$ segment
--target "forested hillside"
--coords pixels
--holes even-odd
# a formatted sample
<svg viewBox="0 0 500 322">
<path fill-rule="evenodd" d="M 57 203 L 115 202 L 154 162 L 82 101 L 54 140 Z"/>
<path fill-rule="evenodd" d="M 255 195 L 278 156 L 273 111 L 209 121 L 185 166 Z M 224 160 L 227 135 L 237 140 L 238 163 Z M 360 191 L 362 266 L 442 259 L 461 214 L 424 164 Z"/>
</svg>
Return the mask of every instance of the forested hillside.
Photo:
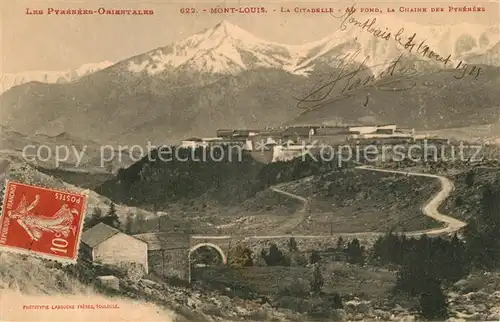
<svg viewBox="0 0 500 322">
<path fill-rule="evenodd" d="M 161 161 L 157 151 L 126 169 L 121 169 L 116 177 L 97 188 L 97 192 L 109 197 L 119 203 L 140 206 L 153 206 L 159 209 L 173 202 L 194 199 L 203 195 L 222 204 L 236 204 L 240 203 L 272 185 L 298 179 L 315 174 L 325 173 L 335 168 L 337 161 L 324 162 L 313 160 L 309 158 L 298 158 L 292 161 L 272 163 L 267 165 L 259 163 L 248 154 L 229 154 L 229 149 L 223 153 L 218 149 L 211 154 L 205 151 L 206 158 L 203 162 L 203 149 L 192 150 L 174 148 L 174 156 L 176 152 L 178 157 L 168 161 Z"/>
</svg>

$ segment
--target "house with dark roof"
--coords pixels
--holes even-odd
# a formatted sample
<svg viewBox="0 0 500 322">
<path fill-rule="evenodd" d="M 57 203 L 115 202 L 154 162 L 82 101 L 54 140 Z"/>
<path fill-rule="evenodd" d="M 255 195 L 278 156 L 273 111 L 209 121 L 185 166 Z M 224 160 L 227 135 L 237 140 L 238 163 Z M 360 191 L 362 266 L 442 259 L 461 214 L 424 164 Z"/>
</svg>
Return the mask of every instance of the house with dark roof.
<svg viewBox="0 0 500 322">
<path fill-rule="evenodd" d="M 146 242 L 124 233 L 114 228 L 103 223 L 100 223 L 83 232 L 81 239 L 81 243 L 80 248 L 83 258 L 87 260 L 95 263 L 113 265 L 120 265 L 123 263 L 133 263 L 142 265 L 147 275 L 148 271 L 148 245 Z"/>
<path fill-rule="evenodd" d="M 233 136 L 234 130 L 232 129 L 218 129 L 216 132 L 217 137 L 229 138 Z"/>
</svg>

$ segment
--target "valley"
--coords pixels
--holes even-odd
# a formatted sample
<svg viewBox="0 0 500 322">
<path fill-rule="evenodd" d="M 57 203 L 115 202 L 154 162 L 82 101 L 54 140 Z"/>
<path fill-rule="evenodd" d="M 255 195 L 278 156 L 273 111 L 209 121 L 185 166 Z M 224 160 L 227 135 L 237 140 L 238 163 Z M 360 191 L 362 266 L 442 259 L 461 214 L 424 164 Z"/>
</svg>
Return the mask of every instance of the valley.
<svg viewBox="0 0 500 322">
<path fill-rule="evenodd" d="M 139 297 L 151 293 L 148 298 L 183 316 L 194 310 L 201 322 L 202 317 L 236 314 L 246 319 L 275 316 L 283 321 L 293 319 L 306 320 L 315 314 L 332 317 L 340 315 L 341 319 L 362 315 L 387 318 L 387 314 L 395 314 L 397 318 L 416 314 L 410 301 L 386 295 L 399 284 L 397 277 L 392 270 L 370 263 L 358 267 L 343 251 L 339 251 L 339 237 L 344 236 L 346 244 L 359 239 L 367 256 L 387 231 L 406 232 L 439 229 L 441 224 L 426 217 L 422 210 L 432 196 L 440 191 L 438 182 L 431 178 L 362 170 L 355 167 L 335 167 L 336 162 L 322 163 L 293 160 L 262 165 L 249 157 L 241 162 L 203 163 L 165 162 L 141 160 L 104 181 L 97 173 L 87 173 L 84 177 L 65 174 L 64 170 L 51 171 L 49 175 L 15 164 L 10 166 L 10 177 L 39 184 L 79 189 L 69 183 L 63 183 L 57 176 L 76 183 L 94 182 L 94 189 L 111 199 L 96 194 L 90 200 L 90 205 L 101 207 L 105 212 L 110 201 L 114 202 L 122 224 L 127 223 L 127 216 L 142 214 L 146 220 L 133 226 L 135 232 L 188 237 L 194 234 L 240 236 L 252 253 L 253 267 L 238 268 L 224 267 L 193 268 L 193 282 L 189 289 L 197 294 L 209 294 L 215 300 L 195 298 L 185 299 L 190 303 L 197 302 L 196 307 L 187 309 L 185 305 L 172 306 L 170 296 L 165 297 L 165 287 L 172 294 L 181 294 L 184 286 L 173 290 L 171 277 L 152 272 L 148 278 L 135 283 L 123 276 L 124 285 L 119 288 Z M 326 280 L 321 299 L 299 300 L 309 284 L 307 276 L 315 266 L 308 263 L 315 250 L 319 252 Z M 466 172 L 451 168 L 458 190 L 439 207 L 448 213 L 461 212 L 462 204 L 452 200 L 466 192 L 460 183 Z M 259 254 L 274 244 L 291 259 L 291 264 L 265 265 Z M 234 313 L 219 301 L 235 301 L 247 309 Z M 331 298 L 329 313 L 314 313 L 324 298 Z M 484 182 L 483 176 L 498 172 L 493 170 L 478 172 L 475 182 Z M 296 238 L 298 251 L 288 251 L 290 240 Z M 359 311 L 360 302 L 369 307 L 365 314 Z M 264 309 L 257 310 L 259 301 L 268 301 Z M 341 294 L 343 306 L 339 306 L 336 294 Z M 391 311 L 396 303 L 403 308 Z M 299 301 L 305 308 L 296 309 Z M 184 174 L 188 168 L 190 181 Z"/>
<path fill-rule="evenodd" d="M 134 179 L 134 171 L 139 171 L 140 167 L 128 169 L 121 174 L 134 182 L 121 179 L 106 182 L 96 190 L 116 201 L 167 213 L 171 216 L 183 216 L 187 222 L 191 218 L 199 224 L 204 223 L 203 227 L 193 233 L 212 233 L 244 235 L 266 235 L 279 234 L 288 217 L 308 217 L 297 222 L 298 228 L 290 227 L 287 234 L 303 234 L 354 233 L 362 231 L 384 232 L 389 231 L 423 230 L 437 224 L 422 215 L 420 208 L 439 188 L 437 182 L 424 178 L 409 179 L 401 175 L 380 174 L 367 171 L 318 168 L 314 163 L 292 161 L 266 165 L 256 163 L 250 158 L 240 163 L 210 164 L 195 164 L 171 163 L 143 163 L 142 179 Z M 190 179 L 176 182 L 172 175 L 183 171 L 185 167 L 190 168 Z M 281 190 L 307 200 L 307 208 L 300 199 L 284 195 Z M 298 173 L 292 166 L 303 168 Z M 167 218 L 162 226 L 169 227 Z M 164 191 L 170 196 L 165 199 Z"/>
<path fill-rule="evenodd" d="M 5 192 L 5 179 L 66 192 L 86 193 L 88 200 L 80 234 L 71 231 L 80 249 L 72 264 L 48 259 L 29 247 L 25 256 L 3 246 L 0 253 L 0 294 L 25 305 L 7 313 L 45 319 L 160 320 L 178 322 L 273 321 L 290 322 L 333 321 L 500 320 L 500 106 L 500 31 L 498 26 L 464 22 L 447 25 L 422 24 L 378 14 L 377 8 L 362 8 L 377 15 L 360 17 L 354 9 L 338 17 L 331 13 L 331 33 L 315 41 L 303 42 L 298 31 L 294 45 L 262 39 L 229 20 L 204 25 L 206 29 L 155 26 L 154 34 L 137 22 L 134 31 L 170 39 L 150 50 L 64 71 L 3 74 L 0 101 L 0 191 Z M 8 191 L 18 210 L 1 222 L 38 228 L 52 239 L 58 231 L 37 222 L 37 216 L 51 216 L 35 202 L 26 207 L 26 199 L 37 200 L 39 196 L 16 196 Z M 222 12 L 270 14 L 266 8 L 207 7 L 209 16 Z M 183 19 L 203 17 L 195 9 L 181 8 Z M 70 201 L 55 198 L 52 202 L 67 208 Z M 313 13 L 299 6 L 294 9 L 302 15 Z M 3 228 L 2 244 L 12 236 Z M 289 17 L 298 13 L 284 10 Z"/>
</svg>

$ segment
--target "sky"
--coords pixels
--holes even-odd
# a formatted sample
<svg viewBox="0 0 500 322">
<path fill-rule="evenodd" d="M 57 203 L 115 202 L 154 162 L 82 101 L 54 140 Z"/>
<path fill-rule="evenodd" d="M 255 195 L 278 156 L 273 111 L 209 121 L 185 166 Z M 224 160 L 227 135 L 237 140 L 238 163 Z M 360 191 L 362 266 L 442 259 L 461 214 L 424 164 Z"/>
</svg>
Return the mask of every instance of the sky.
<svg viewBox="0 0 500 322">
<path fill-rule="evenodd" d="M 312 7 L 344 8 L 355 3 L 337 1 L 319 2 L 305 1 L 301 2 L 283 1 L 227 1 L 223 2 L 203 1 L 138 1 L 94 0 L 66 1 L 6 0 L 0 1 L 1 17 L 1 61 L 0 70 L 4 73 L 16 73 L 34 70 L 63 70 L 76 68 L 84 64 L 105 61 L 116 62 L 186 38 L 204 29 L 212 27 L 222 20 L 226 20 L 250 32 L 260 38 L 286 44 L 299 44 L 317 40 L 332 33 L 335 27 L 329 14 L 281 13 L 281 6 L 290 9 Z M 434 13 L 381 13 L 384 19 L 398 18 L 423 24 L 450 24 L 460 22 L 466 22 L 490 25 L 499 24 L 500 18 L 499 0 L 483 2 L 477 1 L 462 2 L 458 1 L 438 2 L 431 0 L 412 2 L 399 0 L 382 2 L 364 1 L 356 1 L 356 7 L 380 8 L 383 12 L 389 7 L 397 9 L 401 6 L 410 7 L 444 7 L 446 12 Z M 127 15 L 47 15 L 48 9 L 86 9 L 97 10 L 102 7 L 108 9 L 143 9 L 154 10 L 154 14 L 141 16 Z M 213 8 L 218 7 L 265 7 L 268 13 L 264 14 L 213 14 L 201 12 L 203 8 Z M 447 12 L 449 5 L 485 7 L 486 12 Z M 181 14 L 180 8 L 194 8 L 201 11 L 197 14 Z M 44 15 L 25 14 L 29 10 L 44 10 Z"/>
</svg>

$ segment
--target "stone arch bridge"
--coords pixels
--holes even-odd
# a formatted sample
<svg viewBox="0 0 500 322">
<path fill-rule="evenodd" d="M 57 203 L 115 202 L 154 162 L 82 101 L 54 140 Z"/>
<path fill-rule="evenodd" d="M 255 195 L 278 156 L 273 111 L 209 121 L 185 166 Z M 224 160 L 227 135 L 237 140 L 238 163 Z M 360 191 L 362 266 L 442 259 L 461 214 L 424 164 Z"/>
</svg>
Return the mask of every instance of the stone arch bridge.
<svg viewBox="0 0 500 322">
<path fill-rule="evenodd" d="M 151 270 L 160 275 L 169 276 L 174 276 L 186 280 L 190 280 L 191 256 L 196 250 L 202 247 L 209 247 L 214 249 L 218 252 L 222 259 L 223 265 L 227 264 L 230 251 L 232 244 L 238 243 L 239 238 L 231 236 L 207 236 L 178 234 L 174 234 L 170 232 L 155 232 L 133 235 L 137 238 L 147 242 L 148 246 L 148 259 Z"/>
<path fill-rule="evenodd" d="M 346 240 L 354 238 L 358 238 L 362 244 L 371 244 L 382 234 L 373 232 L 339 234 L 324 236 L 287 235 L 238 237 L 234 236 L 194 236 L 174 234 L 169 231 L 134 235 L 138 238 L 148 243 L 148 253 L 149 267 L 158 274 L 164 276 L 176 275 L 178 278 L 190 280 L 190 273 L 191 267 L 190 262 L 191 254 L 197 249 L 203 246 L 213 247 L 222 257 L 223 263 L 227 263 L 231 247 L 240 244 L 251 249 L 255 253 L 271 243 L 276 243 L 280 248 L 285 246 L 290 237 L 294 237 L 300 250 L 325 249 L 334 245 L 337 239 L 341 236 Z M 404 233 L 408 236 L 418 236 L 424 234 L 430 236 L 449 235 L 465 227 L 466 223 L 440 213 L 438 208 L 453 190 L 453 183 L 446 178 L 439 175 L 406 172 L 384 169 L 378 169 L 362 166 L 357 168 L 363 170 L 410 175 L 415 176 L 421 176 L 439 179 L 441 184 L 441 189 L 422 209 L 423 215 L 430 217 L 445 224 L 444 227 L 428 229 L 430 230 Z M 300 199 L 304 198 L 296 196 Z"/>
<path fill-rule="evenodd" d="M 220 254 L 223 264 L 227 264 L 230 260 L 231 249 L 238 245 L 250 248 L 255 254 L 260 252 L 261 249 L 268 248 L 271 243 L 277 244 L 280 249 L 286 249 L 288 241 L 292 237 L 297 241 L 298 248 L 307 253 L 313 249 L 323 249 L 329 247 L 335 246 L 340 235 L 324 236 L 305 236 L 297 235 L 267 236 L 217 236 L 174 234 L 170 232 L 154 232 L 134 235 L 134 237 L 143 240 L 148 243 L 148 257 L 150 270 L 161 276 L 173 276 L 181 279 L 190 281 L 191 273 L 191 256 L 194 251 L 204 246 L 210 247 L 214 249 Z M 361 238 L 356 234 L 342 234 L 342 237 L 347 240 L 351 238 Z M 371 244 L 378 236 L 374 235 L 373 238 L 364 238 L 361 240 Z"/>
</svg>

